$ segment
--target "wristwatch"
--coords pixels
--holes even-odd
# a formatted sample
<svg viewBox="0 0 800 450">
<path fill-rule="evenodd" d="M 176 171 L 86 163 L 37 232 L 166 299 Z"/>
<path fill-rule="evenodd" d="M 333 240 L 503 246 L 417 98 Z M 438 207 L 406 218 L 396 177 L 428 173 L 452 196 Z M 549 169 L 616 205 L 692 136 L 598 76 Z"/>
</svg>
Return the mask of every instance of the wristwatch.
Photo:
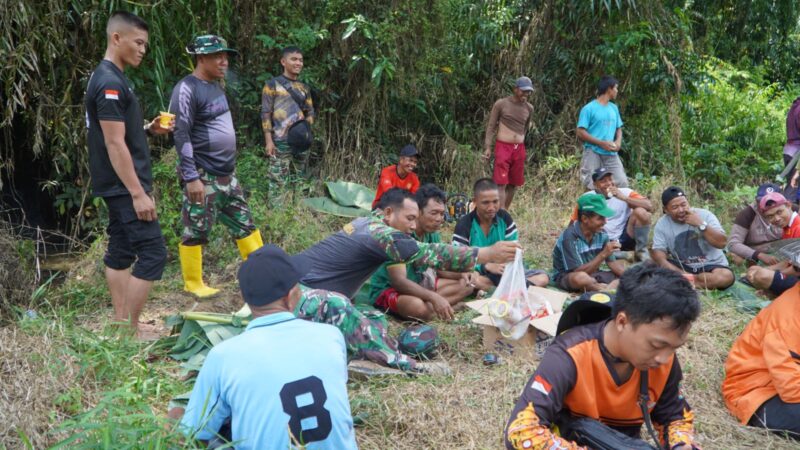
<svg viewBox="0 0 800 450">
<path fill-rule="evenodd" d="M 708 225 L 707 222 L 704 221 L 699 225 L 698 229 L 702 232 L 704 232 L 707 228 Z"/>
</svg>

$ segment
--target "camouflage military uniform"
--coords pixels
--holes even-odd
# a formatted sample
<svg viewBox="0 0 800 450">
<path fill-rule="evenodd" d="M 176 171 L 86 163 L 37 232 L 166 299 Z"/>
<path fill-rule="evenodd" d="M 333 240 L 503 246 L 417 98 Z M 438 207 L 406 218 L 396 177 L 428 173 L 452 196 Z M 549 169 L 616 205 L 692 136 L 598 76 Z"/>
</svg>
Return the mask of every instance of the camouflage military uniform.
<svg viewBox="0 0 800 450">
<path fill-rule="evenodd" d="M 276 148 L 275 155 L 269 159 L 268 188 L 270 204 L 273 206 L 280 203 L 280 196 L 285 195 L 287 183 L 290 185 L 292 190 L 296 190 L 296 186 L 298 181 L 306 176 L 306 172 L 309 156 L 309 149 L 299 154 L 294 154 L 286 141 L 274 141 Z"/>
<path fill-rule="evenodd" d="M 346 297 L 335 292 L 319 289 L 313 289 L 301 284 L 302 296 L 295 309 L 294 314 L 301 319 L 330 324 L 339 328 L 345 339 L 349 358 L 355 359 L 366 359 L 379 364 L 404 370 L 414 370 L 416 366 L 416 361 L 398 350 L 398 341 L 388 335 L 385 319 L 381 316 L 369 317 L 354 307 Z"/>
<path fill-rule="evenodd" d="M 221 177 L 206 173 L 202 173 L 200 179 L 203 183 L 205 188 L 204 205 L 190 203 L 185 188 L 183 192 L 182 223 L 184 227 L 182 235 L 182 245 L 205 245 L 208 241 L 208 236 L 218 215 L 220 220 L 237 240 L 245 238 L 255 231 L 251 213 L 248 207 L 242 190 L 235 175 Z"/>
</svg>

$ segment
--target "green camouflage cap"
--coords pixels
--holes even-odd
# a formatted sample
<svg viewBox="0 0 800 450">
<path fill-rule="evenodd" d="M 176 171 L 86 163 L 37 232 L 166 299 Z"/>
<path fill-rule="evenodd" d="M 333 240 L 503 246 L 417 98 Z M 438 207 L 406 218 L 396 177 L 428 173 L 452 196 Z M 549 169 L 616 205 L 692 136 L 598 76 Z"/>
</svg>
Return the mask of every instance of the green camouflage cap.
<svg viewBox="0 0 800 450">
<path fill-rule="evenodd" d="M 187 53 L 194 55 L 198 55 L 211 54 L 221 52 L 226 52 L 238 54 L 238 51 L 228 47 L 227 41 L 222 37 L 215 35 L 202 35 L 194 38 L 194 39 L 186 48 Z"/>
</svg>

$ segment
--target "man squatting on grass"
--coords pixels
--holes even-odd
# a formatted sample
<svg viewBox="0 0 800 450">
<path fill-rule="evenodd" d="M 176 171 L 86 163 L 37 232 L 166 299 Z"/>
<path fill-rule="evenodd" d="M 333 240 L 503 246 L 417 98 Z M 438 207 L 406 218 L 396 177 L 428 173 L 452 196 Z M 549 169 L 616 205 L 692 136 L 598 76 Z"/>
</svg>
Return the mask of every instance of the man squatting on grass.
<svg viewBox="0 0 800 450">
<path fill-rule="evenodd" d="M 662 267 L 681 273 L 697 287 L 705 289 L 726 289 L 734 283 L 734 275 L 722 250 L 725 246 L 727 240 L 724 230 L 715 215 L 706 209 L 691 207 L 682 189 L 672 186 L 663 191 L 661 198 L 665 215 L 660 218 L 656 224 L 651 255 L 654 262 Z"/>
<path fill-rule="evenodd" d="M 174 123 L 162 129 L 158 117 L 144 127 L 142 110 L 124 71 L 127 66 L 138 67 L 146 51 L 148 40 L 148 26 L 142 19 L 130 13 L 118 11 L 112 14 L 106 28 L 107 46 L 104 58 L 96 67 L 90 78 L 85 95 L 86 121 L 88 132 L 89 162 L 93 196 L 102 197 L 107 206 L 109 217 L 107 232 L 110 241 L 103 260 L 116 322 L 129 322 L 140 338 L 151 338 L 154 332 L 152 327 L 138 322 L 153 281 L 161 278 L 166 261 L 167 253 L 157 216 L 154 200 L 151 196 L 153 178 L 146 132 L 161 135 L 169 133 Z"/>
<path fill-rule="evenodd" d="M 397 164 L 391 165 L 382 169 L 380 174 L 375 197 L 370 208 L 374 210 L 377 206 L 384 192 L 392 188 L 399 188 L 407 190 L 412 193 L 416 193 L 420 186 L 420 180 L 414 171 L 419 161 L 419 153 L 416 147 L 409 143 L 400 150 Z"/>
<path fill-rule="evenodd" d="M 778 263 L 778 258 L 765 252 L 768 244 L 781 238 L 782 230 L 771 225 L 760 212 L 759 205 L 760 200 L 769 193 L 776 192 L 781 192 L 780 186 L 770 183 L 764 183 L 758 187 L 754 202 L 746 206 L 736 214 L 728 239 L 728 246 L 731 258 L 735 264 L 745 262 L 749 265 L 761 263 L 769 266 Z"/>
<path fill-rule="evenodd" d="M 516 80 L 512 95 L 498 100 L 494 104 L 490 113 L 485 134 L 483 158 L 488 162 L 491 156 L 491 146 L 494 139 L 494 165 L 493 180 L 499 187 L 500 204 L 503 209 L 509 210 L 516 190 L 524 184 L 524 168 L 526 159 L 525 136 L 530 126 L 533 110 L 533 106 L 528 102 L 528 98 L 534 90 L 533 84 L 530 78 L 522 76 Z"/>
<path fill-rule="evenodd" d="M 199 373 L 181 422 L 182 430 L 193 439 L 209 441 L 216 437 L 227 418 L 231 424 L 231 440 L 239 450 L 295 448 L 296 443 L 310 444 L 308 448 L 338 450 L 357 448 L 347 391 L 347 355 L 342 334 L 333 326 L 298 320 L 292 313 L 301 295 L 297 282 L 308 269 L 303 260 L 289 257 L 284 251 L 273 245 L 267 245 L 252 253 L 239 269 L 238 278 L 243 298 L 252 311 L 252 319 L 243 333 L 221 343 L 210 350 Z"/>
<path fill-rule="evenodd" d="M 611 171 L 601 166 L 591 174 L 595 189 L 584 194 L 599 194 L 606 198 L 607 205 L 614 211 L 614 215 L 608 218 L 603 230 L 607 233 L 610 241 L 619 241 L 621 251 L 634 251 L 635 259 L 641 261 L 646 259 L 653 206 L 651 201 L 637 192 L 629 188 L 618 188 L 615 183 Z M 576 206 L 570 219 L 571 223 L 578 220 L 578 210 Z"/>
<path fill-rule="evenodd" d="M 755 288 L 769 291 L 774 295 L 780 295 L 798 283 L 800 273 L 792 261 L 779 261 L 767 267 L 763 267 L 755 265 L 748 269 L 746 277 Z M 782 231 L 781 239 L 800 238 L 800 217 L 797 212 L 792 210 L 790 202 L 781 194 L 777 192 L 773 192 L 764 196 L 759 203 L 759 210 L 769 224 Z"/>
<path fill-rule="evenodd" d="M 385 366 L 395 367 L 402 370 L 416 370 L 418 363 L 397 349 L 397 341 L 389 336 L 381 320 L 367 317 L 353 306 L 349 299 L 354 297 L 361 287 L 384 262 L 404 262 L 414 268 L 428 267 L 458 272 L 470 272 L 477 263 L 497 262 L 504 263 L 513 259 L 519 246 L 516 242 L 500 242 L 487 248 L 457 247 L 451 245 L 419 242 L 399 229 L 409 229 L 418 216 L 419 209 L 413 195 L 402 189 L 394 188 L 384 193 L 377 212 L 368 217 L 359 218 L 344 226 L 342 230 L 326 238 L 299 254 L 310 260 L 311 270 L 301 280 L 302 297 L 294 311 L 298 318 L 337 325 L 344 335 L 349 355 L 356 359 L 366 359 Z"/>
<path fill-rule="evenodd" d="M 474 210 L 460 219 L 456 225 L 452 240 L 454 245 L 481 247 L 489 247 L 497 242 L 506 241 L 516 242 L 519 240 L 517 227 L 511 215 L 503 208 L 500 193 L 503 188 L 490 179 L 484 178 L 476 181 L 473 187 L 473 202 L 475 206 Z M 490 292 L 498 285 L 505 268 L 505 264 L 488 263 L 475 266 L 476 272 L 472 278 L 476 287 L 480 290 Z M 547 285 L 549 281 L 549 275 L 541 270 L 526 270 L 525 276 L 528 284 L 542 287 Z"/>
<path fill-rule="evenodd" d="M 458 273 L 413 266 L 402 262 L 386 262 L 372 277 L 370 283 L 370 298 L 375 307 L 383 311 L 389 311 L 402 317 L 428 321 L 438 316 L 441 320 L 452 320 L 455 306 L 475 290 L 473 279 L 474 272 Z M 419 242 L 428 243 L 441 243 L 440 229 L 443 223 L 446 205 L 446 194 L 433 184 L 426 184 L 419 188 L 414 196 L 420 211 L 415 222 L 397 223 L 395 228 L 410 235 Z"/>
<path fill-rule="evenodd" d="M 220 82 L 228 70 L 229 56 L 237 53 L 223 38 L 213 35 L 197 36 L 186 48 L 187 53 L 194 55 L 196 63 L 194 71 L 177 83 L 173 89 L 169 111 L 176 115 L 174 138 L 179 158 L 178 173 L 180 183 L 183 188 L 182 216 L 183 229 L 179 251 L 184 290 L 200 298 L 212 297 L 220 290 L 205 285 L 203 278 L 202 252 L 218 216 L 234 237 L 243 260 L 252 252 L 263 245 L 259 230 L 254 226 L 251 213 L 235 173 L 236 153 L 236 136 L 228 101 Z"/>
<path fill-rule="evenodd" d="M 788 290 L 760 312 L 748 325 L 732 346 L 725 365 L 725 378 L 722 385 L 722 393 L 727 407 L 741 423 L 769 429 L 778 434 L 787 433 L 789 437 L 800 440 L 800 331 L 800 289 L 795 287 Z"/>
<path fill-rule="evenodd" d="M 557 335 L 519 398 L 508 422 L 505 434 L 506 448 L 519 450 L 574 449 L 585 448 L 554 431 L 554 426 L 567 435 L 572 420 L 581 417 L 597 420 L 623 434 L 638 439 L 644 419 L 638 403 L 642 373 L 646 371 L 650 401 L 648 409 L 663 445 L 672 450 L 694 450 L 693 413 L 680 391 L 682 372 L 675 351 L 686 343 L 692 323 L 699 317 L 700 307 L 697 294 L 687 280 L 675 272 L 649 265 L 640 265 L 627 270 L 620 280 L 619 288 L 611 307 L 591 300 L 577 300 L 566 309 L 559 323 Z M 604 309 L 606 319 L 584 325 L 588 316 Z"/>
<path fill-rule="evenodd" d="M 624 264 L 613 255 L 621 247 L 619 242 L 610 240 L 604 229 L 608 219 L 616 213 L 606 204 L 605 197 L 599 194 L 585 194 L 578 198 L 578 208 L 577 221 L 571 224 L 562 232 L 557 241 L 552 253 L 553 265 L 556 272 L 555 281 L 559 288 L 570 292 L 595 291 L 615 288 L 624 270 Z M 602 263 L 606 263 L 610 271 L 601 270 Z"/>
</svg>

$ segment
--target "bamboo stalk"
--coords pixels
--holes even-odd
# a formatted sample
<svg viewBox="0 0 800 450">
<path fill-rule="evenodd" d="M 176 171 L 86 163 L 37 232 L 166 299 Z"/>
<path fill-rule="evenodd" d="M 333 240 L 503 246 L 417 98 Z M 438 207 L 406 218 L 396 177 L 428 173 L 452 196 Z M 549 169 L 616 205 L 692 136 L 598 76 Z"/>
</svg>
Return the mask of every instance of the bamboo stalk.
<svg viewBox="0 0 800 450">
<path fill-rule="evenodd" d="M 226 325 L 230 325 L 239 326 L 234 324 L 234 318 L 238 316 L 231 314 L 205 313 L 203 312 L 182 312 L 181 315 L 185 320 L 189 320 L 202 321 Z M 249 318 L 241 318 L 240 320 L 241 326 L 246 326 L 250 320 Z"/>
</svg>

